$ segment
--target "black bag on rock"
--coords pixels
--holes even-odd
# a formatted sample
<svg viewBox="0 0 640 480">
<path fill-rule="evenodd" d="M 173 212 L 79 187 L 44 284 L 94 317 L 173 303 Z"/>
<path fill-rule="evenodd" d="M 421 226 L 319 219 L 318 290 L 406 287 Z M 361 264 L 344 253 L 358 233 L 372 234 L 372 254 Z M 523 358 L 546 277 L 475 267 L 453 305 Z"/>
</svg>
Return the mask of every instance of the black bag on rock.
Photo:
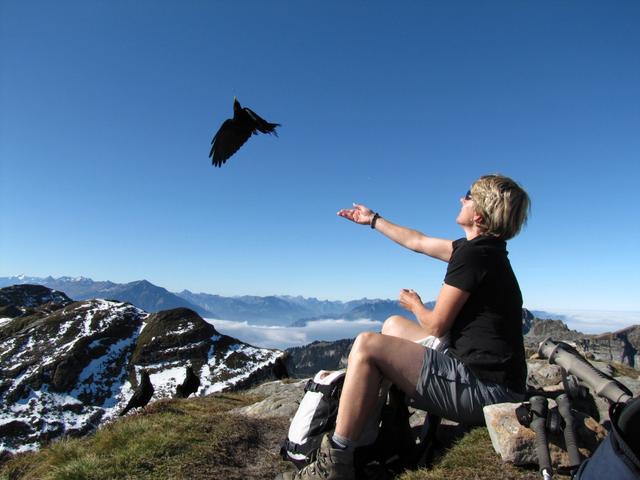
<svg viewBox="0 0 640 480">
<path fill-rule="evenodd" d="M 606 478 L 618 480 L 640 480 L 640 397 L 633 399 L 626 403 L 616 403 L 611 406 L 609 412 L 611 423 L 611 432 L 599 446 L 591 457 L 583 462 L 576 474 L 575 479 L 582 480 L 601 480 Z"/>
</svg>

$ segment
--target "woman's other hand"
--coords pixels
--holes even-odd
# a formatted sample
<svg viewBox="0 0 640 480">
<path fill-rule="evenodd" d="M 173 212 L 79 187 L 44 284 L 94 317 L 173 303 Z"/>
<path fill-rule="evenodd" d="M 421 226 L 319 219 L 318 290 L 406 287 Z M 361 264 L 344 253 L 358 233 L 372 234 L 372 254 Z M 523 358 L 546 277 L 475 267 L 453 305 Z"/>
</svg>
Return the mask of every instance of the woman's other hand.
<svg viewBox="0 0 640 480">
<path fill-rule="evenodd" d="M 425 309 L 423 303 L 420 297 L 414 290 L 410 289 L 401 289 L 399 297 L 399 302 L 400 306 L 417 316 L 418 313 L 421 309 Z"/>
<path fill-rule="evenodd" d="M 353 204 L 353 208 L 349 209 L 342 209 L 337 212 L 337 215 L 348 219 L 356 223 L 363 225 L 370 225 L 374 215 L 374 212 L 366 206 L 354 203 Z"/>
</svg>

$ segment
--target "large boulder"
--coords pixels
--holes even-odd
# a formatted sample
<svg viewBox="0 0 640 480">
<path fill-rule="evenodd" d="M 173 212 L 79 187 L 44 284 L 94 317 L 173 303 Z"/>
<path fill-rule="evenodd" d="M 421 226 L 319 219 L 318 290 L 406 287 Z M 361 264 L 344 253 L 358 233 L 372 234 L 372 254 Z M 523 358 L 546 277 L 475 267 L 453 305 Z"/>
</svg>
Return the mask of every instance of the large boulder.
<svg viewBox="0 0 640 480">
<path fill-rule="evenodd" d="M 520 404 L 512 403 L 503 403 L 484 407 L 485 420 L 494 449 L 501 457 L 503 461 L 519 465 L 537 464 L 538 460 L 535 449 L 535 433 L 531 429 L 520 424 L 517 418 L 515 411 Z M 596 421 L 592 418 L 579 412 L 574 412 L 578 447 L 583 457 L 590 457 L 606 434 L 606 430 Z M 568 465 L 569 461 L 563 436 L 549 434 L 549 447 L 553 466 Z M 550 408 L 555 407 L 555 402 L 550 400 Z"/>
<path fill-rule="evenodd" d="M 244 407 L 236 409 L 236 412 L 252 417 L 262 418 L 277 417 L 284 417 L 291 421 L 296 412 L 300 402 L 304 394 L 304 388 L 308 379 L 294 381 L 273 381 L 265 383 L 253 389 L 249 390 L 249 394 L 261 397 L 267 397 L 262 400 Z"/>
</svg>

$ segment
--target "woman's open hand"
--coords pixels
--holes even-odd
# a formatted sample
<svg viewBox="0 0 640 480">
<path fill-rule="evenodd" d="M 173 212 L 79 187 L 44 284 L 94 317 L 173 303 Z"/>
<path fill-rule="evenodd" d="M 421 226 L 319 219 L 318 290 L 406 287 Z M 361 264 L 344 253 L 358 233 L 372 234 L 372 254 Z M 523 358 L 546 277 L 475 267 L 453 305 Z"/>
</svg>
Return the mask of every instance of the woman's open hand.
<svg viewBox="0 0 640 480">
<path fill-rule="evenodd" d="M 415 314 L 424 307 L 423 303 L 420 297 L 414 290 L 410 289 L 401 289 L 399 297 L 399 302 L 400 306 L 411 312 Z"/>
<path fill-rule="evenodd" d="M 337 215 L 348 219 L 356 223 L 363 225 L 370 225 L 374 215 L 373 211 L 364 205 L 353 203 L 353 208 L 349 209 L 342 209 L 337 212 Z"/>
</svg>

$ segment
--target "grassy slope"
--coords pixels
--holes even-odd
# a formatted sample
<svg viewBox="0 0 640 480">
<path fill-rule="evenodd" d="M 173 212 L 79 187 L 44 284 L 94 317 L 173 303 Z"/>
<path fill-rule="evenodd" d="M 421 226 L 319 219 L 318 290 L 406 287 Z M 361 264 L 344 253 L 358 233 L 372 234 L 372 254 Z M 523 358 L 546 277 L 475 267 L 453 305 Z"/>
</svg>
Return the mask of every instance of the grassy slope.
<svg viewBox="0 0 640 480">
<path fill-rule="evenodd" d="M 144 413 L 128 416 L 102 428 L 94 435 L 80 439 L 70 439 L 56 442 L 36 453 L 18 455 L 6 463 L 0 471 L 0 479 L 96 479 L 221 479 L 272 478 L 285 466 L 271 450 L 275 435 L 287 430 L 284 420 L 258 421 L 227 413 L 232 408 L 250 403 L 257 399 L 235 394 L 227 394 L 194 399 L 160 401 L 150 405 Z"/>
<path fill-rule="evenodd" d="M 279 472 L 290 468 L 290 464 L 282 462 L 277 454 L 277 447 L 287 429 L 286 420 L 256 420 L 227 413 L 230 409 L 259 400 L 240 393 L 234 393 L 183 400 L 163 400 L 150 405 L 144 413 L 129 415 L 102 428 L 94 435 L 80 439 L 69 439 L 56 442 L 36 453 L 17 455 L 0 467 L 0 479 L 37 479 L 42 480 L 101 479 L 271 479 Z M 486 428 L 477 428 L 468 433 L 441 458 L 432 469 L 406 472 L 400 476 L 400 480 L 436 480 L 499 479 L 530 480 L 540 478 L 535 469 L 524 469 L 504 464 L 493 450 Z"/>
<path fill-rule="evenodd" d="M 398 480 L 532 480 L 541 478 L 537 470 L 533 467 L 529 469 L 521 468 L 502 462 L 492 447 L 489 434 L 486 428 L 474 428 L 449 449 L 431 469 L 421 469 L 403 473 Z M 558 480 L 568 480 L 569 476 L 555 474 L 554 478 Z"/>
</svg>

